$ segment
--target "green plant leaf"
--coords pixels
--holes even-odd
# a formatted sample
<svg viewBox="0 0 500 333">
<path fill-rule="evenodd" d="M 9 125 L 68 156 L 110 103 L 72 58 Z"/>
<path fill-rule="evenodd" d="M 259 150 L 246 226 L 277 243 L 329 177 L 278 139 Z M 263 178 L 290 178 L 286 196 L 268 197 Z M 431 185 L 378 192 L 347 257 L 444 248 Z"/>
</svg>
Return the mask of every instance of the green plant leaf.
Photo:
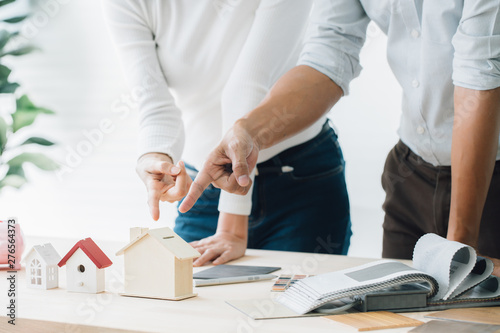
<svg viewBox="0 0 500 333">
<path fill-rule="evenodd" d="M 12 70 L 5 66 L 0 64 L 0 82 L 7 82 L 9 76 Z"/>
<path fill-rule="evenodd" d="M 0 30 L 0 50 L 2 50 L 12 37 L 13 37 L 19 34 L 19 32 L 18 31 L 10 32 L 6 30 Z"/>
<path fill-rule="evenodd" d="M 37 47 L 30 45 L 24 45 L 26 46 L 22 46 L 16 49 L 4 52 L 1 53 L 0 56 L 1 57 L 9 55 L 14 56 L 19 56 L 27 54 L 32 52 L 33 51 L 38 49 Z"/>
<path fill-rule="evenodd" d="M 20 166 L 10 166 L 6 175 L 16 175 L 20 176 L 25 177 L 24 169 L 23 169 L 22 165 Z"/>
<path fill-rule="evenodd" d="M 0 119 L 0 155 L 2 155 L 6 144 L 7 142 L 7 132 L 8 126 L 4 119 L 1 116 Z"/>
<path fill-rule="evenodd" d="M 16 101 L 17 109 L 34 109 L 32 110 L 44 109 L 39 107 L 38 107 L 35 105 L 33 103 L 29 98 L 27 95 L 23 95 Z M 53 113 L 52 111 L 45 109 L 44 110 L 50 111 L 47 113 Z"/>
<path fill-rule="evenodd" d="M 50 141 L 40 137 L 32 137 L 28 139 L 21 145 L 32 144 L 36 144 L 44 146 L 50 146 L 54 145 L 54 143 Z"/>
<path fill-rule="evenodd" d="M 5 30 L 0 30 L 0 49 L 2 49 L 7 43 L 11 37 L 12 35 L 9 31 Z"/>
<path fill-rule="evenodd" d="M 25 177 L 17 175 L 9 175 L 4 178 L 4 179 L 0 181 L 0 189 L 7 186 L 10 186 L 18 189 L 27 183 L 27 179 Z"/>
<path fill-rule="evenodd" d="M 22 95 L 16 102 L 18 110 L 20 108 L 26 109 L 35 108 L 35 106 L 28 97 L 27 95 Z"/>
<path fill-rule="evenodd" d="M 19 86 L 19 84 L 14 82 L 7 82 L 3 84 L 0 84 L 0 93 L 14 93 L 15 91 Z"/>
<path fill-rule="evenodd" d="M 16 102 L 16 111 L 12 114 L 13 122 L 13 132 L 17 132 L 21 128 L 31 125 L 35 120 L 38 115 L 43 114 L 53 114 L 54 112 L 50 110 L 43 108 L 38 107 L 33 104 L 26 95 L 22 95 Z"/>
<path fill-rule="evenodd" d="M 34 122 L 36 118 L 40 113 L 31 111 L 25 111 L 17 109 L 15 113 L 12 114 L 13 121 L 13 125 L 12 126 L 13 132 L 17 132 L 18 130 L 22 128 L 30 125 Z"/>
<path fill-rule="evenodd" d="M 21 22 L 22 21 L 28 17 L 28 15 L 25 15 L 21 16 L 14 17 L 7 19 L 3 20 L 4 22 L 12 24 Z"/>
<path fill-rule="evenodd" d="M 4 176 L 4 180 L 0 181 L 0 189 L 5 186 L 11 186 L 17 188 L 19 188 L 27 182 L 27 180 L 22 166 L 15 166 L 13 167 L 9 167 L 9 169 L 5 177 Z"/>
<path fill-rule="evenodd" d="M 33 164 L 42 170 L 51 171 L 58 169 L 58 164 L 51 159 L 44 155 L 39 153 L 31 153 L 25 152 L 7 161 L 7 164 L 11 167 L 16 167 L 21 166 L 25 163 L 28 162 Z"/>
<path fill-rule="evenodd" d="M 16 0 L 0 0 L 0 7 L 11 3 L 15 1 Z"/>
<path fill-rule="evenodd" d="M 11 73 L 11 69 L 4 65 L 0 64 L 0 93 L 13 93 L 19 86 L 19 84 L 7 81 Z"/>
</svg>

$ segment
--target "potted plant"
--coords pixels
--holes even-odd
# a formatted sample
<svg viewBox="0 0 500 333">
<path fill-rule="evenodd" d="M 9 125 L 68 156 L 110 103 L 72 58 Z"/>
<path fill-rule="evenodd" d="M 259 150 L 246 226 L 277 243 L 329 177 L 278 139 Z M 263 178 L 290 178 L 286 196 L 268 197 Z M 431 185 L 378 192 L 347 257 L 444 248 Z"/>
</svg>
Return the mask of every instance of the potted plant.
<svg viewBox="0 0 500 333">
<path fill-rule="evenodd" d="M 37 106 L 25 94 L 21 95 L 17 93 L 20 84 L 8 80 L 12 70 L 4 64 L 4 58 L 22 56 L 35 50 L 34 46 L 23 43 L 15 43 L 20 31 L 15 29 L 19 23 L 26 19 L 28 15 L 7 18 L 2 20 L 5 29 L 0 29 L 0 192 L 7 186 L 18 188 L 24 185 L 27 181 L 23 167 L 24 163 L 31 163 L 40 169 L 49 171 L 57 169 L 57 163 L 42 153 L 37 152 L 38 148 L 28 149 L 28 146 L 52 146 L 54 143 L 44 138 L 35 136 L 20 141 L 17 134 L 21 129 L 25 133 L 27 128 L 33 124 L 38 116 L 42 114 L 54 114 L 51 110 Z M 0 9 L 15 2 L 17 0 L 0 0 Z"/>
</svg>

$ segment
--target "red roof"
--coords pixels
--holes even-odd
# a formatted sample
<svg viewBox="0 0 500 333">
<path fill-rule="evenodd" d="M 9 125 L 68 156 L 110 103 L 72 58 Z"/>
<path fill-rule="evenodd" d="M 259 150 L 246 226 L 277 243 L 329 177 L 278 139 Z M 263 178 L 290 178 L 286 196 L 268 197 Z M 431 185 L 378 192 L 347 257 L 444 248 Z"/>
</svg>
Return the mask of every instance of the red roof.
<svg viewBox="0 0 500 333">
<path fill-rule="evenodd" d="M 77 242 L 73 247 L 61 260 L 58 264 L 59 268 L 60 267 L 64 266 L 69 258 L 73 255 L 75 251 L 79 248 L 86 254 L 99 269 L 108 267 L 112 265 L 112 262 L 90 237 Z"/>
</svg>

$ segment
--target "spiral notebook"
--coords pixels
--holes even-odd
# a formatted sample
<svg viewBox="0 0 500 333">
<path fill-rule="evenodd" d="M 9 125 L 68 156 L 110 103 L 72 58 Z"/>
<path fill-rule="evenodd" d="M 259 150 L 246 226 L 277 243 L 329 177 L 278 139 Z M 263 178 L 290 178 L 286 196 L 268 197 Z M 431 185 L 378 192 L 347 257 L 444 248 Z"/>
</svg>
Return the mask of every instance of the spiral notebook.
<svg viewBox="0 0 500 333">
<path fill-rule="evenodd" d="M 416 244 L 413 257 L 413 268 L 396 260 L 382 260 L 356 267 L 335 272 L 318 275 L 298 281 L 277 298 L 278 302 L 299 314 L 304 314 L 338 300 L 349 301 L 355 301 L 364 295 L 403 285 L 416 284 L 427 287 L 427 306 L 419 310 L 427 310 L 469 306 L 483 306 L 500 304 L 500 279 L 491 275 L 493 271 L 493 263 L 488 259 L 477 256 L 476 252 L 472 247 L 456 242 L 447 240 L 434 234 L 425 234 Z"/>
</svg>

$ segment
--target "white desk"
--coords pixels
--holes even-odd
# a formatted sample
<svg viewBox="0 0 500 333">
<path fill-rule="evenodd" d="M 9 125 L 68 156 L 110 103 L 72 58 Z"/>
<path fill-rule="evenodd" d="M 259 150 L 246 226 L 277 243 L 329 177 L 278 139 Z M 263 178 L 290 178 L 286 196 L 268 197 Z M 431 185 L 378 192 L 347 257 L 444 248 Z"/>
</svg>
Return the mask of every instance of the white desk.
<svg viewBox="0 0 500 333">
<path fill-rule="evenodd" d="M 142 332 L 236 332 L 240 333 L 273 332 L 357 332 L 353 328 L 319 317 L 263 320 L 253 320 L 227 304 L 225 300 L 269 298 L 273 281 L 269 281 L 195 288 L 197 297 L 181 301 L 169 301 L 118 296 L 123 284 L 123 258 L 114 255 L 125 243 L 95 241 L 113 262 L 112 266 L 106 269 L 106 292 L 101 294 L 89 294 L 73 293 L 65 291 L 65 267 L 61 268 L 59 274 L 60 288 L 50 290 L 37 290 L 27 288 L 23 270 L 18 273 L 17 322 L 22 322 L 23 318 L 65 323 L 63 332 L 88 332 L 77 328 L 74 324 L 94 326 L 93 332 L 99 332 L 98 327 L 103 327 Z M 332 255 L 323 255 L 303 253 L 255 250 L 247 250 L 247 256 L 231 263 L 283 267 L 276 274 L 294 273 L 299 274 L 318 274 L 363 264 L 374 260 Z M 78 240 L 32 238 L 28 238 L 27 251 L 34 245 L 50 241 L 62 257 Z M 7 286 L 0 290 L 1 304 L 7 304 Z M 423 317 L 426 313 L 410 313 L 405 316 L 427 321 Z M 389 329 L 385 332 L 407 332 L 413 328 Z M 47 324 L 46 329 L 38 325 L 39 332 L 52 332 Z M 0 274 L 0 280 L 5 281 L 7 273 L 3 270 Z M 3 305 L 0 316 L 7 315 Z M 204 268 L 195 268 L 195 272 Z M 4 281 L 0 286 L 6 286 Z"/>
</svg>

